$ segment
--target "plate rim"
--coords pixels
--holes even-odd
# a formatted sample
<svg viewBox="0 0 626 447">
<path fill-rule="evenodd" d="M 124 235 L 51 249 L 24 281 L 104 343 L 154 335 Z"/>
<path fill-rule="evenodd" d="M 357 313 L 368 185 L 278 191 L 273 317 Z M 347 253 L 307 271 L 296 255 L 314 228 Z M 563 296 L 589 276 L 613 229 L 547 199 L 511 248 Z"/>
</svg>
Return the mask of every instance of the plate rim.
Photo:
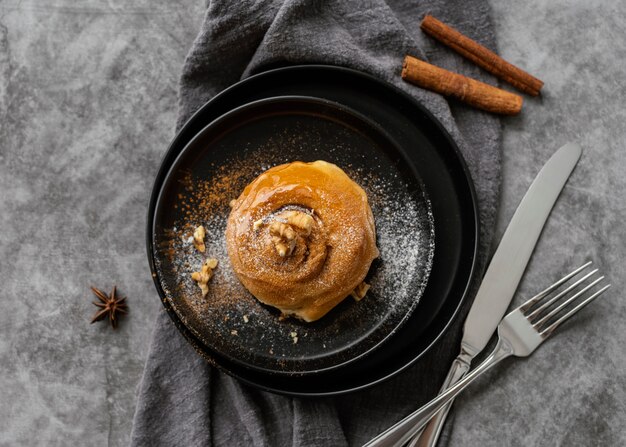
<svg viewBox="0 0 626 447">
<path fill-rule="evenodd" d="M 197 144 L 217 126 L 253 108 L 275 103 L 305 103 L 317 106 L 326 106 L 351 116 L 362 122 L 366 126 L 370 127 L 393 147 L 398 154 L 402 153 L 397 142 L 381 125 L 353 108 L 329 99 L 303 95 L 284 95 L 268 97 L 252 101 L 233 108 L 210 122 L 199 131 L 180 151 L 167 170 L 158 193 L 153 216 L 151 234 L 154 248 L 156 235 L 157 216 L 162 205 L 162 196 L 164 192 L 164 186 L 180 167 L 181 159 L 189 155 L 190 148 Z M 164 292 L 164 299 L 168 301 L 170 307 L 188 331 L 192 333 L 199 343 L 213 353 L 241 367 L 252 369 L 263 374 L 282 376 L 305 376 L 331 372 L 337 369 L 342 368 L 372 353 L 390 339 L 407 321 L 418 306 L 427 284 L 432 268 L 434 253 L 429 251 L 429 259 L 425 266 L 424 276 L 420 281 L 418 297 L 412 296 L 415 303 L 411 304 L 410 309 L 401 316 L 391 330 L 360 353 L 346 360 L 335 363 L 330 366 L 304 370 L 292 369 L 286 371 L 257 366 L 219 352 L 204 341 L 205 337 L 190 322 L 180 310 L 170 295 Z M 419 183 L 430 213 L 431 206 L 421 178 L 416 176 L 414 180 Z M 347 347 L 341 351 L 333 353 L 332 357 L 341 356 L 340 352 L 350 352 L 353 348 Z M 154 281 L 158 282 L 158 269 L 154 269 L 157 276 Z M 433 237 L 435 229 L 433 226 Z M 378 332 L 380 328 L 373 331 Z"/>
<path fill-rule="evenodd" d="M 146 229 L 146 247 L 150 271 L 161 302 L 177 329 L 200 355 L 210 364 L 243 382 L 263 390 L 290 396 L 314 397 L 335 396 L 353 392 L 374 386 L 388 380 L 404 371 L 413 365 L 441 339 L 459 315 L 460 310 L 467 298 L 478 267 L 478 252 L 480 245 L 480 219 L 477 196 L 474 183 L 466 161 L 457 144 L 445 127 L 427 108 L 406 92 L 385 80 L 365 72 L 342 66 L 322 64 L 300 64 L 276 67 L 254 74 L 231 85 L 204 102 L 177 130 L 159 161 L 159 167 L 155 175 L 147 210 Z M 404 98 L 414 108 L 427 117 L 451 146 L 467 181 L 468 191 L 471 198 L 474 229 L 473 234 L 472 261 L 458 301 L 446 322 L 432 339 L 421 351 L 400 367 L 371 381 L 357 386 L 340 389 L 316 391 L 283 389 L 246 378 L 223 367 L 200 346 L 198 342 L 171 310 L 167 301 L 163 299 L 160 285 L 156 276 L 151 239 L 152 226 L 151 222 L 156 202 L 155 191 L 159 192 L 161 183 L 166 172 L 165 163 L 179 145 L 179 141 L 192 126 L 195 120 L 223 97 L 249 83 L 256 82 L 286 71 L 298 72 L 305 70 L 319 70 L 338 73 L 363 79 L 381 86 Z"/>
</svg>

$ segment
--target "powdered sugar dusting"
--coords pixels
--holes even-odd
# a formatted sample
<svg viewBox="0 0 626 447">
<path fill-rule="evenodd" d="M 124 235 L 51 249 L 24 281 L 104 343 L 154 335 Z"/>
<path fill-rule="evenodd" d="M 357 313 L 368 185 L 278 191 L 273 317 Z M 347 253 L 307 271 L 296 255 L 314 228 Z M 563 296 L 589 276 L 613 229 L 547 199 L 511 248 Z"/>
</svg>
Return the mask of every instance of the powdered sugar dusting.
<svg viewBox="0 0 626 447">
<path fill-rule="evenodd" d="M 181 173 L 172 184 L 175 212 L 163 219 L 164 227 L 155 236 L 155 245 L 159 251 L 157 270 L 168 299 L 187 327 L 210 348 L 244 364 L 275 371 L 297 371 L 345 361 L 345 351 L 353 355 L 369 347 L 358 345 L 367 338 L 370 346 L 391 333 L 416 305 L 427 282 L 434 251 L 434 221 L 426 194 L 418 183 L 411 183 L 394 167 L 395 163 L 383 154 L 372 157 L 372 142 L 363 137 L 355 139 L 354 130 L 320 119 L 311 127 L 310 116 L 300 121 L 289 120 L 281 126 L 268 129 L 267 138 L 260 143 L 247 145 L 227 160 L 212 160 L 211 154 L 221 148 L 207 152 L 205 164 Z M 366 191 L 374 217 L 380 258 L 375 260 L 366 281 L 372 286 L 360 303 L 349 297 L 334 310 L 317 322 L 307 324 L 293 319 L 280 320 L 278 311 L 260 303 L 243 287 L 232 270 L 227 252 L 224 234 L 230 209 L 229 202 L 238 196 L 246 185 L 263 171 L 274 165 L 297 160 L 309 161 L 321 159 L 337 164 Z M 209 293 L 204 299 L 189 275 L 202 264 L 204 257 L 217 258 L 219 263 L 209 284 Z M 206 227 L 205 255 L 194 249 L 191 236 L 198 224 Z M 225 138 L 224 147 L 235 143 Z M 299 342 L 292 342 L 294 331 Z"/>
</svg>

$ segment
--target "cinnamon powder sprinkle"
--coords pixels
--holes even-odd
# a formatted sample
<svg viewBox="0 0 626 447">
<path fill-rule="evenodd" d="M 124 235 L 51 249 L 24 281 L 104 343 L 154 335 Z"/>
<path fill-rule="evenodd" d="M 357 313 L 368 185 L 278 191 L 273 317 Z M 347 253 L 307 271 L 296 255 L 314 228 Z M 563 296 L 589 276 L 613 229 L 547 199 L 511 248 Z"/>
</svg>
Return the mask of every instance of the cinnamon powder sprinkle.
<svg viewBox="0 0 626 447">
<path fill-rule="evenodd" d="M 203 178 L 197 173 L 188 173 L 181 178 L 176 202 L 177 220 L 159 236 L 157 248 L 161 255 L 155 258 L 164 293 L 187 315 L 194 315 L 199 331 L 210 331 L 213 343 L 217 350 L 241 349 L 254 341 L 254 349 L 263 348 L 264 352 L 279 356 L 290 355 L 282 341 L 291 338 L 293 350 L 305 344 L 326 350 L 334 347 L 332 338 L 320 340 L 314 332 L 294 339 L 290 334 L 302 331 L 302 324 L 292 319 L 283 320 L 275 310 L 262 305 L 240 283 L 233 270 L 228 256 L 224 234 L 232 203 L 241 193 L 247 184 L 270 167 L 296 159 L 287 151 L 277 156 L 275 147 L 282 149 L 290 145 L 278 140 L 269 142 L 267 150 L 257 150 L 240 159 L 233 159 L 211 168 L 210 177 Z M 412 302 L 407 296 L 411 295 L 420 280 L 418 266 L 428 258 L 427 253 L 423 253 L 419 241 L 432 239 L 432 215 L 425 199 L 416 199 L 408 192 L 399 192 L 396 185 L 399 180 L 388 180 L 375 174 L 376 169 L 362 169 L 339 164 L 367 193 L 375 220 L 380 259 L 366 281 L 372 286 L 363 301 L 349 303 L 356 319 L 361 317 L 358 308 L 369 309 L 367 319 L 378 318 L 371 312 L 387 313 L 390 306 L 409 306 Z M 209 256 L 217 259 L 221 265 L 214 272 L 207 295 L 203 297 L 190 275 Z M 193 231 L 201 225 L 206 229 L 205 254 L 198 252 L 193 245 Z M 337 151 L 347 150 L 338 146 Z"/>
</svg>

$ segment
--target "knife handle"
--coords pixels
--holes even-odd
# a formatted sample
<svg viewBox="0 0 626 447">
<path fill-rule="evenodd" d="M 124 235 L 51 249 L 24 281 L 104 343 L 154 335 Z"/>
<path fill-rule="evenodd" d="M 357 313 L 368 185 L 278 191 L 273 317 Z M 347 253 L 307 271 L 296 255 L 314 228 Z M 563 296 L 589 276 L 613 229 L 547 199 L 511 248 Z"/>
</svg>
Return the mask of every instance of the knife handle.
<svg viewBox="0 0 626 447">
<path fill-rule="evenodd" d="M 414 435 L 407 447 L 432 447 L 436 446 L 437 442 L 453 401 L 453 399 L 441 409 L 430 421 L 423 430 Z M 468 361 L 466 352 L 462 350 L 458 357 L 454 360 L 448 373 L 443 383 L 439 393 L 440 394 L 456 383 L 466 375 L 470 368 L 470 360 Z"/>
</svg>

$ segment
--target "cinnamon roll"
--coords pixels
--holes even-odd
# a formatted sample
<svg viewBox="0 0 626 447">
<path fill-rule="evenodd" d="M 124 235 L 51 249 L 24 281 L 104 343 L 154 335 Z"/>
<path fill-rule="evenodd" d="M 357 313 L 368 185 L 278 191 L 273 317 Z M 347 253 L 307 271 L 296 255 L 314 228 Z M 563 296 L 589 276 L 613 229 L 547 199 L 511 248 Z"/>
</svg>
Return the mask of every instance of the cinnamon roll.
<svg viewBox="0 0 626 447">
<path fill-rule="evenodd" d="M 363 282 L 372 262 L 379 254 L 376 244 L 374 220 L 365 191 L 336 165 L 322 161 L 309 163 L 295 162 L 273 167 L 262 174 L 249 184 L 233 203 L 226 230 L 226 239 L 229 258 L 236 274 L 244 286 L 261 302 L 279 309 L 285 315 L 294 316 L 308 322 L 321 318 Z"/>
</svg>

